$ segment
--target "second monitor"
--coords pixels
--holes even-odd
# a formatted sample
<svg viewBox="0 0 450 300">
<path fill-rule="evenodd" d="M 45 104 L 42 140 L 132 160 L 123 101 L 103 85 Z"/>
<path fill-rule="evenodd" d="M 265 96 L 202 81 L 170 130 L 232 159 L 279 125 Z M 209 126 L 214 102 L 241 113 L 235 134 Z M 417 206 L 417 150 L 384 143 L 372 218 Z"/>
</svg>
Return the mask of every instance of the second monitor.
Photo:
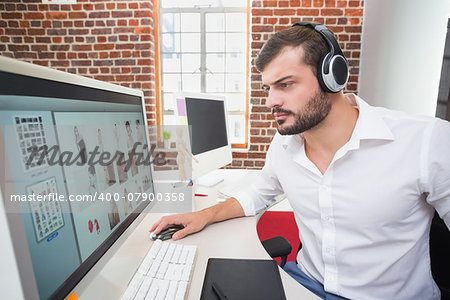
<svg viewBox="0 0 450 300">
<path fill-rule="evenodd" d="M 192 164 L 192 178 L 196 179 L 196 184 L 211 186 L 221 181 L 221 178 L 211 172 L 232 162 L 231 146 L 228 134 L 227 114 L 225 98 L 223 96 L 204 94 L 183 94 L 177 98 L 177 115 L 182 118 L 184 117 L 189 128 L 191 148 L 192 154 L 196 157 Z"/>
</svg>

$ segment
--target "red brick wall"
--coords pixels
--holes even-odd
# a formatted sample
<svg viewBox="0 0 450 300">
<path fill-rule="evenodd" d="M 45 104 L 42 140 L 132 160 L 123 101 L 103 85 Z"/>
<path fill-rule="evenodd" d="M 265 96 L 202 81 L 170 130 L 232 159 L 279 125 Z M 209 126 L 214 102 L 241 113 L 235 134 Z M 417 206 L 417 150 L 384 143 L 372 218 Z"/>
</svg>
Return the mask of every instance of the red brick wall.
<svg viewBox="0 0 450 300">
<path fill-rule="evenodd" d="M 317 21 L 324 24 L 335 33 L 343 51 L 349 62 L 350 68 L 349 82 L 345 91 L 350 92 L 356 92 L 358 81 L 363 11 L 363 1 L 342 0 L 272 0 L 268 1 L 256 0 L 251 2 L 251 61 L 251 86 L 250 99 L 251 103 L 250 120 L 250 147 L 248 152 L 233 152 L 232 168 L 260 168 L 264 165 L 265 155 L 271 140 L 276 131 L 276 126 L 269 109 L 265 105 L 265 94 L 261 88 L 261 76 L 254 67 L 254 60 L 265 41 L 274 33 L 299 21 Z"/>
<path fill-rule="evenodd" d="M 156 124 L 155 107 L 155 58 L 153 23 L 153 0 L 135 0 L 129 1 L 107 0 L 79 0 L 73 5 L 53 5 L 41 4 L 40 0 L 9 0 L 0 3 L 0 54 L 69 72 L 143 90 L 145 94 L 149 123 Z M 272 0 L 268 1 L 256 0 L 251 2 L 251 55 L 250 134 L 249 152 L 233 152 L 232 168 L 260 168 L 264 165 L 265 153 L 276 130 L 270 111 L 265 107 L 265 95 L 261 89 L 261 77 L 253 66 L 253 60 L 261 47 L 271 34 L 300 20 L 314 20 L 326 24 L 336 35 L 350 63 L 350 78 L 346 91 L 356 92 L 358 79 L 363 7 L 363 1 L 341 0 Z"/>
<path fill-rule="evenodd" d="M 155 76 L 153 18 L 153 1 L 147 0 L 120 1 L 114 0 L 78 0 L 76 4 L 71 5 L 41 4 L 41 0 L 9 0 L 0 2 L 0 55 L 6 56 L 65 71 L 133 88 L 144 90 L 148 118 L 150 124 L 155 124 Z"/>
</svg>

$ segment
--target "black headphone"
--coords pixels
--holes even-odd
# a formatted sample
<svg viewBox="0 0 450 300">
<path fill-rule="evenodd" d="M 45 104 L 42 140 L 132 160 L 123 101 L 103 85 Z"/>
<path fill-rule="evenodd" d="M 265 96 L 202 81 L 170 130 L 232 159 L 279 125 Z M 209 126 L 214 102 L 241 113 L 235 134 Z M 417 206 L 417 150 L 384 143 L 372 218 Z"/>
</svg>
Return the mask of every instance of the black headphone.
<svg viewBox="0 0 450 300">
<path fill-rule="evenodd" d="M 327 54 L 323 56 L 318 66 L 317 75 L 318 80 L 321 87 L 325 92 L 336 93 L 344 88 L 348 80 L 348 63 L 339 45 L 332 32 L 325 26 L 319 23 L 311 22 L 297 22 L 291 26 L 304 26 L 313 29 L 321 35 L 327 43 L 330 49 L 330 50 Z"/>
</svg>

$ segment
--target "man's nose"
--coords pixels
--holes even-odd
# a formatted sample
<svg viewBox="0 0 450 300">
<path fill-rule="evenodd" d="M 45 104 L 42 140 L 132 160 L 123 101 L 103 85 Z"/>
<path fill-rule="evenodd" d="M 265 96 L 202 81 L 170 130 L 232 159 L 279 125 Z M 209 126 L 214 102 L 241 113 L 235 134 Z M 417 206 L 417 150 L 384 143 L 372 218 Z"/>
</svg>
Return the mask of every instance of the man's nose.
<svg viewBox="0 0 450 300">
<path fill-rule="evenodd" d="M 277 91 L 271 90 L 269 90 L 268 95 L 266 101 L 266 106 L 270 108 L 278 107 L 282 106 L 282 99 L 281 95 Z"/>
</svg>

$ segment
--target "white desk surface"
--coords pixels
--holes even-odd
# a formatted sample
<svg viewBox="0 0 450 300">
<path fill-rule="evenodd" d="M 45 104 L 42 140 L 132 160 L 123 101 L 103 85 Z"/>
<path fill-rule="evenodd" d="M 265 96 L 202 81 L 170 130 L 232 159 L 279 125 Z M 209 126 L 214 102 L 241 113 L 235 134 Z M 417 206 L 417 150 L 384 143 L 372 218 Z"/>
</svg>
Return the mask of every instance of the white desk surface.
<svg viewBox="0 0 450 300">
<path fill-rule="evenodd" d="M 260 242 L 257 235 L 256 226 L 259 216 L 234 219 L 210 225 L 200 232 L 172 243 L 191 244 L 198 246 L 197 255 L 193 272 L 188 289 L 188 299 L 195 300 L 200 298 L 207 262 L 209 257 L 270 259 Z M 151 246 L 152 242 L 149 238 L 149 227 L 164 214 L 157 213 L 147 213 L 143 220 L 107 261 L 96 268 L 101 268 L 96 275 L 89 274 L 83 281 L 90 281 L 75 288 L 75 292 L 80 300 L 91 299 L 119 299 L 125 290 L 127 285 Z M 280 272 L 287 299 L 319 299 L 315 295 L 299 284 L 280 268 Z M 225 185 L 226 181 L 211 188 L 197 186 L 196 193 L 206 193 L 209 197 L 196 197 L 195 202 L 196 211 L 217 203 L 217 190 Z M 243 176 L 253 171 L 239 170 L 222 170 L 227 177 Z"/>
</svg>

